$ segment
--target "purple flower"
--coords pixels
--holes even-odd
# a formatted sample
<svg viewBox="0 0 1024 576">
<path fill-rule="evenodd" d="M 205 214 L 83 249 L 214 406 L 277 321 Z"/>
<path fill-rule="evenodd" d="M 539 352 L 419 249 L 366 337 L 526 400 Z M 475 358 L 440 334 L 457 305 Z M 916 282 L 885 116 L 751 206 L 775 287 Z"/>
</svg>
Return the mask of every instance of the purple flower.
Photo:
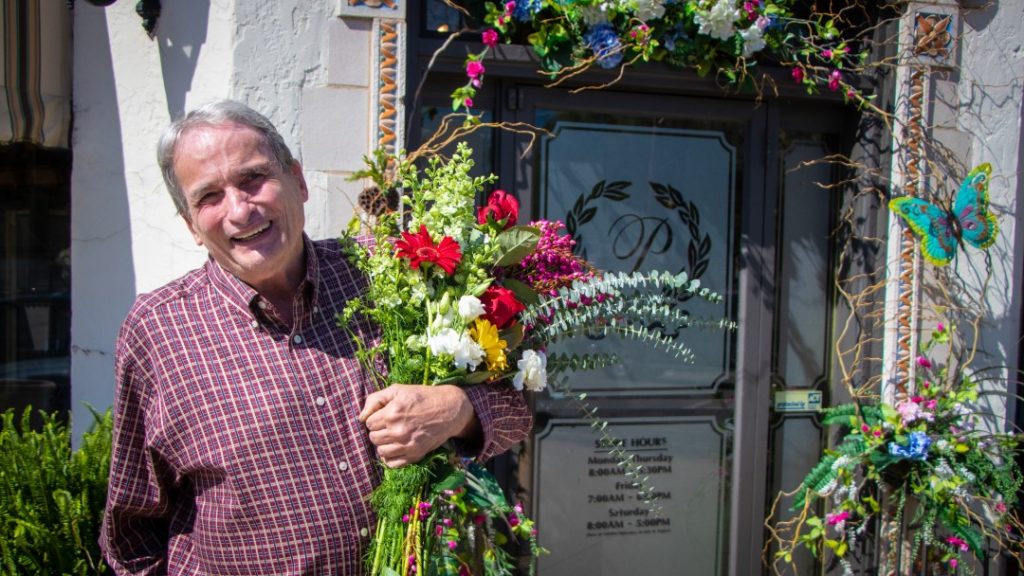
<svg viewBox="0 0 1024 576">
<path fill-rule="evenodd" d="M 583 37 L 587 45 L 596 56 L 598 65 L 606 69 L 614 68 L 620 65 L 623 58 L 621 42 L 614 29 L 609 23 L 602 23 L 590 29 Z"/>
</svg>

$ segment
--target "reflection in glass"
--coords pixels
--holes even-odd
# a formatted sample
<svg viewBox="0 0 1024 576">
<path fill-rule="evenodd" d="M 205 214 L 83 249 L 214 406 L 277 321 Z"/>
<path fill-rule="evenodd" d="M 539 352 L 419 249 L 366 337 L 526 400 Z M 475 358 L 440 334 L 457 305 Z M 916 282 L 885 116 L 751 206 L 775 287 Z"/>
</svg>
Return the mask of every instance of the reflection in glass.
<svg viewBox="0 0 1024 576">
<path fill-rule="evenodd" d="M 826 354 L 829 281 L 829 245 L 831 192 L 820 185 L 831 182 L 830 166 L 824 162 L 802 166 L 802 163 L 827 156 L 828 150 L 821 141 L 798 140 L 783 153 L 782 215 L 778 293 L 779 310 L 776 322 L 781 353 L 778 358 L 778 373 L 782 374 L 786 387 L 812 388 L 824 377 Z"/>
</svg>

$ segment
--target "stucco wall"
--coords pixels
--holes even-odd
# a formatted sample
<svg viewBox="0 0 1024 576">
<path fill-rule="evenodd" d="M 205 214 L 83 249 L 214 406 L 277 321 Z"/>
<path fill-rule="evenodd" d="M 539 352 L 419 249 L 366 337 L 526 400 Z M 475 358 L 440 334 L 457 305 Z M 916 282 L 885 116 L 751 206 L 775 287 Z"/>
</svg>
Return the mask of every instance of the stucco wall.
<svg viewBox="0 0 1024 576">
<path fill-rule="evenodd" d="M 371 21 L 335 18 L 334 3 L 290 0 L 275 2 L 236 2 L 232 0 L 177 0 L 164 3 L 155 38 L 148 38 L 131 2 L 119 2 L 103 9 L 78 1 L 74 13 L 74 111 L 72 191 L 72 402 L 76 437 L 90 422 L 84 402 L 101 409 L 111 404 L 113 392 L 113 346 L 120 323 L 138 293 L 149 291 L 203 263 L 206 252 L 193 243 L 164 188 L 155 160 L 155 146 L 160 134 L 173 117 L 204 102 L 228 96 L 246 102 L 273 120 L 305 167 L 311 197 L 306 206 L 307 230 L 313 238 L 336 236 L 351 215 L 351 198 L 358 185 L 344 180 L 368 151 L 371 119 L 369 108 Z"/>
<path fill-rule="evenodd" d="M 970 149 L 965 151 L 965 162 L 969 167 L 989 161 L 993 168 L 993 178 L 989 186 L 992 206 L 999 219 L 1000 233 L 997 243 L 990 251 L 993 278 L 986 294 L 987 319 L 982 336 L 981 347 L 987 354 L 974 364 L 980 366 L 1004 365 L 1009 367 L 1010 381 L 1015 381 L 1016 358 L 1021 332 L 1021 284 L 1024 277 L 1024 240 L 1021 233 L 1019 212 L 1024 191 L 1024 156 L 1022 122 L 1024 110 L 1024 29 L 1019 25 L 1024 19 L 1024 1 L 1002 1 L 989 3 L 977 10 L 964 12 L 962 65 L 956 78 L 956 129 L 969 137 Z M 971 262 L 982 269 L 986 264 L 982 253 L 968 251 Z M 968 280 L 980 289 L 980 277 Z M 937 136 L 942 140 L 945 130 L 937 130 Z"/>
</svg>

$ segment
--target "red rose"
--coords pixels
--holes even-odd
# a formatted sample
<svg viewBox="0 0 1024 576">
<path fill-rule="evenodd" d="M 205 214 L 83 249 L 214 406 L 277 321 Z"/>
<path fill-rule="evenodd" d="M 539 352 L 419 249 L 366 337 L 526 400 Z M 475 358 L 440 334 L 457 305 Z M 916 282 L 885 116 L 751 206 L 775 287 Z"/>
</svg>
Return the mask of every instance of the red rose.
<svg viewBox="0 0 1024 576">
<path fill-rule="evenodd" d="M 514 293 L 503 287 L 490 285 L 480 297 L 481 302 L 485 311 L 484 318 L 501 329 L 506 328 L 514 322 L 517 315 L 525 309 L 524 305 L 515 298 Z"/>
<path fill-rule="evenodd" d="M 478 223 L 481 225 L 486 225 L 489 219 L 495 222 L 503 225 L 503 229 L 507 229 L 515 225 L 518 217 L 519 205 L 518 200 L 514 197 L 499 189 L 494 191 L 489 197 L 487 205 L 479 209 L 478 214 Z"/>
</svg>

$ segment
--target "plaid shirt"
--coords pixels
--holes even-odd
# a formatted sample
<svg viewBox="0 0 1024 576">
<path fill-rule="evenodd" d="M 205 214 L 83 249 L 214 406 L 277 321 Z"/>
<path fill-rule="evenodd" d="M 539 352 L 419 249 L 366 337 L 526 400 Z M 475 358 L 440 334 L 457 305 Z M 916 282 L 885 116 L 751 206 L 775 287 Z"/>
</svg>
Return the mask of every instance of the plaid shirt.
<svg viewBox="0 0 1024 576">
<path fill-rule="evenodd" d="M 290 328 L 279 322 L 269 303 L 213 261 L 158 290 L 138 298 L 122 327 L 116 350 L 115 428 L 107 508 L 100 542 L 106 558 L 117 574 L 358 574 L 376 521 L 367 497 L 380 479 L 374 448 L 357 416 L 372 385 L 354 355 L 355 345 L 334 320 L 347 301 L 366 287 L 358 271 L 347 264 L 336 241 L 312 242 L 305 237 L 307 273 L 294 301 L 294 325 Z M 521 395 L 507 387 L 477 386 L 466 389 L 484 431 L 478 460 L 484 460 L 511 447 L 528 433 L 531 417 Z M 352 327 L 357 334 L 372 338 L 372 327 L 362 324 Z"/>
</svg>

